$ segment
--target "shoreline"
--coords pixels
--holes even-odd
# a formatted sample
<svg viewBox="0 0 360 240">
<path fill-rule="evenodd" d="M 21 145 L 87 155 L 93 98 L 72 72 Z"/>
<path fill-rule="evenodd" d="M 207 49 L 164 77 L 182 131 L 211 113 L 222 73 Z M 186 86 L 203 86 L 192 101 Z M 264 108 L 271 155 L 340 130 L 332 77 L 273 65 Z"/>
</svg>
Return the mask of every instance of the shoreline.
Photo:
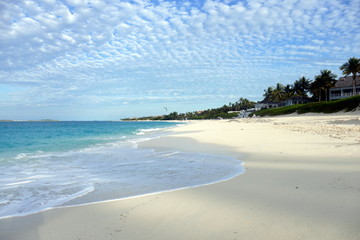
<svg viewBox="0 0 360 240">
<path fill-rule="evenodd" d="M 30 217 L 33 215 L 41 214 L 48 211 L 65 209 L 67 208 L 71 208 L 84 207 L 94 205 L 110 203 L 114 202 L 130 200 L 132 199 L 146 197 L 159 194 L 190 189 L 194 188 L 198 188 L 215 184 L 228 181 L 241 175 L 245 173 L 245 171 L 242 171 L 225 177 L 221 179 L 202 184 L 188 186 L 171 189 L 167 190 L 164 190 L 153 192 L 130 196 L 113 199 L 106 200 L 102 200 L 93 202 L 79 204 L 69 205 L 61 205 L 44 209 L 40 211 L 32 213 L 29 213 L 25 215 L 16 215 L 10 216 L 0 217 L 0 226 L 2 220 L 8 220 L 14 218 Z M 245 163 L 240 164 L 243 166 L 244 164 Z M 1 225 L 0 228 L 1 230 Z"/>
<path fill-rule="evenodd" d="M 221 155 L 237 158 L 245 162 L 245 173 L 229 180 L 209 185 L 114 201 L 64 209 L 55 209 L 29 216 L 0 220 L 0 236 L 9 239 L 190 239 L 355 239 L 360 237 L 359 226 L 360 206 L 356 200 L 360 198 L 360 162 L 358 158 L 360 151 L 360 142 L 359 115 L 341 115 L 293 116 L 234 120 L 198 121 L 172 129 L 170 135 L 139 143 L 139 147 L 161 150 L 174 150 Z"/>
<path fill-rule="evenodd" d="M 85 205 L 91 202 L 103 202 L 109 199 L 118 199 L 150 192 L 147 188 L 143 191 L 138 187 L 131 187 L 140 191 L 131 191 L 128 195 L 126 191 L 119 192 L 117 187 L 112 187 L 115 191 L 111 191 L 111 185 L 103 184 L 102 189 L 93 176 L 103 179 L 110 179 L 109 173 L 114 172 L 115 176 L 111 180 L 113 185 L 119 177 L 115 172 L 121 172 L 122 166 L 129 166 L 125 160 L 131 155 L 130 161 L 135 162 L 137 157 L 141 159 L 141 151 L 149 156 L 151 151 L 137 150 L 137 142 L 142 141 L 160 136 L 165 129 L 170 129 L 178 125 L 173 123 L 137 124 L 116 124 L 100 123 L 102 130 L 109 131 L 101 136 L 91 136 L 87 138 L 72 136 L 68 137 L 66 141 L 62 141 L 62 136 L 52 136 L 47 145 L 42 143 L 41 134 L 28 143 L 31 147 L 27 149 L 26 140 L 31 133 L 26 131 L 32 124 L 19 125 L 23 128 L 17 128 L 18 125 L 11 125 L 5 129 L 4 136 L 8 136 L 11 131 L 23 134 L 14 137 L 15 141 L 5 141 L 5 145 L 0 152 L 0 168 L 3 172 L 0 183 L 0 188 L 3 196 L 0 200 L 0 220 L 15 217 L 20 217 L 34 214 L 48 210 L 65 206 L 78 206 Z M 63 125 L 67 129 L 79 125 L 81 130 L 85 126 L 94 126 L 92 122 L 90 125 L 76 123 L 74 124 L 58 125 L 57 131 L 61 133 Z M 50 135 L 55 132 L 48 129 L 48 124 L 35 125 L 43 130 L 35 132 L 46 132 Z M 96 195 L 96 191 L 104 189 L 108 187 L 107 195 L 101 194 Z M 15 139 L 25 138 L 23 148 Z M 125 126 L 127 131 L 119 131 L 120 126 Z M 112 165 L 111 169 L 106 169 L 105 165 Z M 71 173 L 79 170 L 79 175 Z M 96 165 L 96 169 L 92 168 L 92 164 Z M 67 181 L 73 184 L 66 185 Z M 106 129 L 108 125 L 112 129 Z M 87 179 L 85 185 L 83 179 Z M 91 198 L 89 195 L 95 196 Z"/>
</svg>

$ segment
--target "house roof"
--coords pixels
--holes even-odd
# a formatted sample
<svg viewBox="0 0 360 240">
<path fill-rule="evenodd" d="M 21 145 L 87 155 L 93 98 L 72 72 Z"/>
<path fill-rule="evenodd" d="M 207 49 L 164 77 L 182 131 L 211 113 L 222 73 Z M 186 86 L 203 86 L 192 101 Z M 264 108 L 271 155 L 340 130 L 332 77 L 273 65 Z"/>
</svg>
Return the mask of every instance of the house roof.
<svg viewBox="0 0 360 240">
<path fill-rule="evenodd" d="M 262 100 L 262 101 L 256 103 L 261 104 L 280 104 L 277 102 L 275 102 Z"/>
<path fill-rule="evenodd" d="M 334 87 L 337 88 L 348 87 L 352 87 L 353 85 L 353 78 L 351 74 L 350 76 L 344 77 L 339 78 L 339 79 L 336 83 Z M 359 74 L 356 78 L 356 84 L 354 85 L 359 86 L 360 86 L 360 77 Z"/>
<path fill-rule="evenodd" d="M 297 97 L 292 97 L 286 100 L 300 101 L 304 101 L 308 100 L 308 101 L 312 99 L 307 97 L 303 97 L 295 96 Z"/>
</svg>

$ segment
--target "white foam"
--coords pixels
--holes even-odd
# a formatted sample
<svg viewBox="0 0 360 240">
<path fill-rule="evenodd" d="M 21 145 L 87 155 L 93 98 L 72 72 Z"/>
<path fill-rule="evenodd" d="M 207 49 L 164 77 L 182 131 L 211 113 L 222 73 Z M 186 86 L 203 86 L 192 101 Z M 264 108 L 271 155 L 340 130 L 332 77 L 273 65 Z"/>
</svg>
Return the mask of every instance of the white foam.
<svg viewBox="0 0 360 240">
<path fill-rule="evenodd" d="M 136 135 L 142 135 L 151 134 L 158 133 L 162 133 L 166 130 L 173 128 L 173 126 L 171 127 L 155 128 L 144 129 L 140 129 L 135 132 Z"/>
<path fill-rule="evenodd" d="M 0 218 L 26 215 L 60 206 L 79 205 L 124 198 L 209 184 L 231 178 L 243 172 L 242 162 L 228 157 L 203 154 L 186 153 L 177 151 L 157 152 L 147 149 L 140 149 L 136 147 L 138 142 L 144 139 L 138 138 L 103 144 L 82 149 L 56 153 L 49 153 L 21 154 L 19 158 L 0 166 L 0 172 L 4 173 L 0 180 Z"/>
<path fill-rule="evenodd" d="M 24 181 L 11 183 L 5 184 L 5 186 L 9 186 L 20 185 L 33 182 L 34 181 L 27 180 L 29 181 Z"/>
</svg>

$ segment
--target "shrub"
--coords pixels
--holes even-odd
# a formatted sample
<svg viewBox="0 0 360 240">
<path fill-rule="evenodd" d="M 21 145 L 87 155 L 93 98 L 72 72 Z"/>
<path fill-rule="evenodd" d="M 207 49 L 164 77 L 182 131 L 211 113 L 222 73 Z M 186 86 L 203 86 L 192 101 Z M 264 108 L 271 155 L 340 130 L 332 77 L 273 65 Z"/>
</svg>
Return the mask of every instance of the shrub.
<svg viewBox="0 0 360 240">
<path fill-rule="evenodd" d="M 290 114 L 296 112 L 300 114 L 312 112 L 321 113 L 332 113 L 342 111 L 342 110 L 347 111 L 351 111 L 355 109 L 360 106 L 360 96 L 356 96 L 333 101 L 322 102 L 318 102 L 303 104 L 295 105 L 283 107 L 270 109 L 265 109 L 255 112 L 255 116 L 272 116 Z"/>
</svg>

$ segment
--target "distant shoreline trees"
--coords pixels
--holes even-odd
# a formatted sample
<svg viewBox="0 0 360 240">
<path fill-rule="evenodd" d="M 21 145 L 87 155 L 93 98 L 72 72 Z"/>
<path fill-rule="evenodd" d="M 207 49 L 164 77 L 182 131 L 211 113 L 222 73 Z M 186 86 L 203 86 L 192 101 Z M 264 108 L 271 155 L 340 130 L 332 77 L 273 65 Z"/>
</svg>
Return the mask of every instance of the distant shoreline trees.
<svg viewBox="0 0 360 240">
<path fill-rule="evenodd" d="M 234 103 L 230 103 L 227 105 L 223 105 L 222 107 L 210 109 L 202 111 L 196 111 L 192 112 L 184 113 L 173 112 L 166 115 L 158 116 L 152 116 L 136 118 L 126 118 L 122 120 L 126 121 L 132 121 L 137 120 L 135 121 L 148 120 L 185 120 L 208 119 L 213 119 L 222 118 L 227 119 L 236 117 L 239 115 L 239 111 L 255 107 L 254 106 L 256 103 L 245 98 L 241 98 Z"/>
<path fill-rule="evenodd" d="M 327 69 L 320 70 L 320 74 L 314 77 L 314 82 L 304 76 L 301 77 L 292 84 L 288 84 L 285 86 L 278 82 L 275 86 L 271 86 L 264 90 L 264 101 L 269 102 L 281 102 L 289 99 L 293 97 L 312 98 L 320 102 L 329 100 L 329 90 L 335 85 L 337 76 Z M 136 118 L 128 118 L 122 120 L 174 120 L 199 119 L 232 118 L 238 116 L 238 111 L 250 109 L 254 107 L 255 103 L 245 98 L 240 98 L 237 102 L 222 106 L 222 107 L 210 109 L 202 111 L 197 111 L 185 113 L 181 113 L 173 112 L 167 115 L 155 116 Z M 340 67 L 340 69 L 345 77 L 352 74 L 353 80 L 353 95 L 356 96 L 356 78 L 360 72 L 360 59 L 352 57 Z"/>
</svg>

